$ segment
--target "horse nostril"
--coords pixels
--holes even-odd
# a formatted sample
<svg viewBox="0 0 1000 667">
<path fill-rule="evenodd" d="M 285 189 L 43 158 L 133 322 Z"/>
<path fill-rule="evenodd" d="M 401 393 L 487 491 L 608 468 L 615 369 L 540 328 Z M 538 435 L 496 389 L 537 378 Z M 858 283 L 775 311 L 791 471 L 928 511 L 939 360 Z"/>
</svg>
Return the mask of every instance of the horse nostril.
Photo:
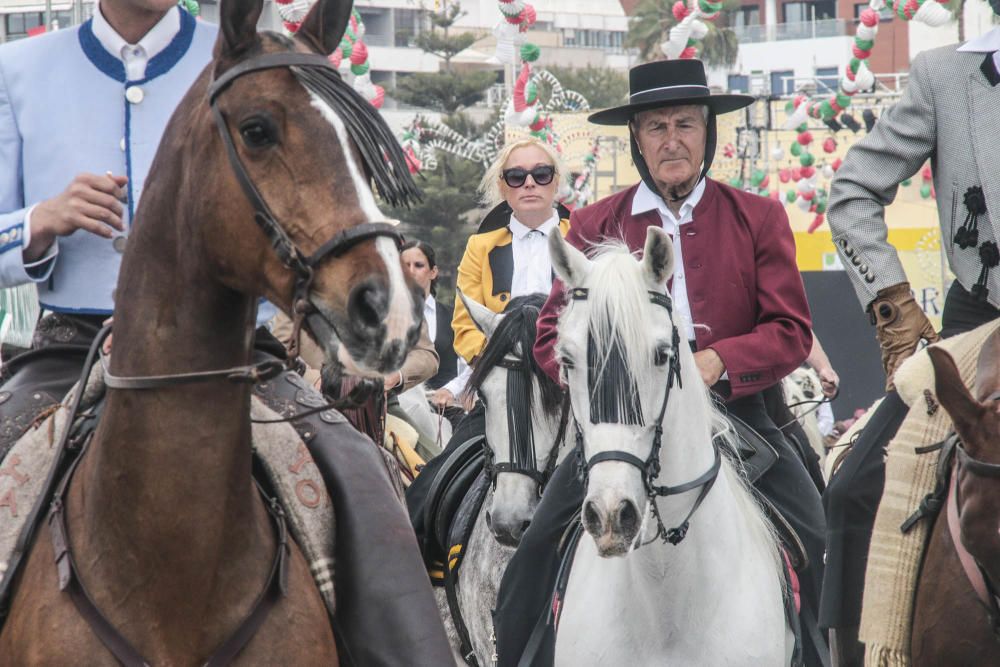
<svg viewBox="0 0 1000 667">
<path fill-rule="evenodd" d="M 584 513 L 584 525 L 588 532 L 595 535 L 600 535 L 602 532 L 602 525 L 599 513 L 597 509 L 596 504 L 592 501 L 587 501 L 584 506 L 583 515 Z"/>
<path fill-rule="evenodd" d="M 635 506 L 631 501 L 626 500 L 621 502 L 618 508 L 618 513 L 617 520 L 619 529 L 622 533 L 631 535 L 638 530 L 639 519 L 638 512 Z"/>
<path fill-rule="evenodd" d="M 519 537 L 524 535 L 530 525 L 530 520 L 526 520 L 522 522 L 520 529 Z"/>
<path fill-rule="evenodd" d="M 374 329 L 379 327 L 387 312 L 387 295 L 385 290 L 375 284 L 367 283 L 357 287 L 352 291 L 348 310 L 352 318 L 359 322 L 363 326 Z"/>
</svg>

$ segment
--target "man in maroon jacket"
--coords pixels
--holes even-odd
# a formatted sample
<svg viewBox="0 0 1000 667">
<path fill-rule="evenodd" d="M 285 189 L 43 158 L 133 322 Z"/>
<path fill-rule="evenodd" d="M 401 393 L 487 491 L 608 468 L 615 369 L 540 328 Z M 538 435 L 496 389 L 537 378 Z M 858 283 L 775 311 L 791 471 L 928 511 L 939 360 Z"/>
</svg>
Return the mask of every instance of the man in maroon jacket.
<svg viewBox="0 0 1000 667">
<path fill-rule="evenodd" d="M 827 663 L 825 642 L 815 621 L 822 573 L 825 522 L 819 494 L 798 454 L 767 415 L 761 395 L 806 360 L 812 343 L 809 309 L 795 261 L 794 239 L 781 204 L 728 187 L 706 177 L 716 147 L 716 114 L 733 111 L 754 102 L 750 96 L 710 95 L 702 63 L 691 59 L 646 63 L 630 70 L 630 104 L 593 114 L 589 121 L 599 124 L 630 126 L 633 159 L 642 178 L 639 184 L 573 213 L 567 241 L 583 251 L 606 239 L 620 239 L 637 252 L 643 248 L 647 227 L 658 224 L 672 235 L 676 266 L 670 289 L 675 310 L 680 315 L 701 376 L 732 417 L 759 433 L 776 451 L 779 459 L 754 485 L 782 512 L 802 541 L 809 562 L 797 570 L 802 588 L 802 655 L 807 666 Z M 495 619 L 499 665 L 551 665 L 554 649 L 550 603 L 558 566 L 557 545 L 586 493 L 571 456 L 556 471 L 501 583 Z M 557 280 L 539 320 L 535 357 L 551 377 L 559 379 L 558 361 L 554 354 L 558 315 L 566 301 L 563 285 Z"/>
</svg>

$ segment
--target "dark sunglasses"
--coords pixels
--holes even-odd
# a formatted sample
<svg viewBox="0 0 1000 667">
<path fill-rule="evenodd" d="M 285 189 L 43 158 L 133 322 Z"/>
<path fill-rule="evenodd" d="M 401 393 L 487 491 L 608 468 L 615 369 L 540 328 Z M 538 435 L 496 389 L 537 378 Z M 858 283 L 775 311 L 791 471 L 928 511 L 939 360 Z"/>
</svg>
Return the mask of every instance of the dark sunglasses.
<svg viewBox="0 0 1000 667">
<path fill-rule="evenodd" d="M 516 188 L 523 186 L 529 174 L 537 185 L 544 186 L 551 183 L 555 174 L 555 167 L 548 165 L 544 165 L 536 167 L 530 171 L 520 168 L 514 168 L 503 170 L 502 175 L 503 179 L 509 187 Z"/>
</svg>

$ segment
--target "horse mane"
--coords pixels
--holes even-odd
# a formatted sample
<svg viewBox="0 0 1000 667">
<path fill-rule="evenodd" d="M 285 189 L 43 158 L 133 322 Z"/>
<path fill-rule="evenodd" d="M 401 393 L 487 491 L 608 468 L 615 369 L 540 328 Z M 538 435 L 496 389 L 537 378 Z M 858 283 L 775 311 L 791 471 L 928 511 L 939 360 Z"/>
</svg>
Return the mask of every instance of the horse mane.
<svg viewBox="0 0 1000 667">
<path fill-rule="evenodd" d="M 332 68 L 308 67 L 291 67 L 292 72 L 305 88 L 328 104 L 342 119 L 353 142 L 358 148 L 369 177 L 374 181 L 380 196 L 394 206 L 408 206 L 419 201 L 421 197 L 420 191 L 413 180 L 400 145 L 378 110 L 342 79 L 339 73 Z"/>
<path fill-rule="evenodd" d="M 494 333 L 490 337 L 483 351 L 473 366 L 473 372 L 468 383 L 467 391 L 478 390 L 487 376 L 505 357 L 519 346 L 525 360 L 530 360 L 531 370 L 540 388 L 542 409 L 548 414 L 553 414 L 559 409 L 563 396 L 562 389 L 544 371 L 534 358 L 533 349 L 537 331 L 537 320 L 547 298 L 545 294 L 537 293 L 513 298 L 504 309 L 504 316 Z M 527 401 L 531 401 L 532 383 L 529 383 Z"/>
<path fill-rule="evenodd" d="M 593 246 L 591 271 L 587 279 L 589 312 L 588 331 L 593 342 L 594 352 L 601 363 L 596 373 L 594 387 L 604 382 L 604 374 L 616 375 L 614 356 L 622 355 L 632 380 L 640 387 L 649 387 L 653 382 L 653 361 L 649 356 L 657 342 L 648 291 L 649 287 L 642 265 L 631 251 L 621 242 L 611 241 Z M 783 568 L 775 532 L 754 496 L 740 462 L 735 431 L 725 414 L 712 401 L 709 391 L 693 368 L 694 360 L 691 350 L 682 339 L 681 349 L 675 351 L 680 357 L 684 376 L 682 392 L 693 399 L 709 418 L 707 434 L 718 441 L 723 454 L 721 472 L 727 480 L 752 542 L 761 548 L 761 556 L 773 565 L 780 581 L 784 581 Z M 679 314 L 672 312 L 674 327 L 679 325 Z M 620 377 L 608 380 L 620 382 Z"/>
</svg>

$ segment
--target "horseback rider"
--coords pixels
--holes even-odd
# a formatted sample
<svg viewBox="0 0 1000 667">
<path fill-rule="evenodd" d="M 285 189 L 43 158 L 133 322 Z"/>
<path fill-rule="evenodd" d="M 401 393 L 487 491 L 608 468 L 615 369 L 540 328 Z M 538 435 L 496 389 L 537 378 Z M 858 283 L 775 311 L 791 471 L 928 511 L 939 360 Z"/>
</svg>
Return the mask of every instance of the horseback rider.
<svg viewBox="0 0 1000 667">
<path fill-rule="evenodd" d="M 112 314 L 121 258 L 137 206 L 151 164 L 172 112 L 211 60 L 219 29 L 178 8 L 176 0 L 99 0 L 92 17 L 82 25 L 0 47 L 0 273 L 0 288 L 35 282 L 46 315 L 38 324 L 32 350 L 5 362 L 0 397 L 0 459 L 45 410 L 60 402 L 79 376 L 89 348 L 104 320 Z M 331 424 L 317 418 L 310 423 L 309 449 L 334 498 L 384 497 L 384 503 L 337 503 L 338 576 L 345 572 L 365 585 L 335 578 L 338 606 L 347 611 L 336 619 L 344 664 L 426 664 L 441 652 L 432 639 L 438 631 L 426 632 L 435 608 L 420 563 L 413 557 L 409 530 L 380 459 L 372 452 L 372 443 L 342 421 Z M 321 404 L 322 398 L 302 385 L 276 380 L 268 384 L 267 396 L 277 405 Z M 264 329 L 257 329 L 257 357 L 284 356 L 283 347 Z M 258 324 L 271 318 L 274 307 L 262 301 L 257 314 Z M 390 621 L 397 641 L 382 641 Z M 397 548 L 384 548 L 386 534 Z"/>
<path fill-rule="evenodd" d="M 695 350 L 695 361 L 702 378 L 729 411 L 759 433 L 778 453 L 777 461 L 756 483 L 757 489 L 778 508 L 799 535 L 809 563 L 798 571 L 802 592 L 803 637 L 807 664 L 820 664 L 824 642 L 814 626 L 821 578 L 824 521 L 819 495 L 796 452 L 766 413 L 761 392 L 779 381 L 806 358 L 811 344 L 810 317 L 802 282 L 795 265 L 793 237 L 781 205 L 731 188 L 706 177 L 717 145 L 716 116 L 751 105 L 754 98 L 740 95 L 710 95 L 701 61 L 677 60 L 641 64 L 630 71 L 630 103 L 589 116 L 594 124 L 629 125 L 633 159 L 643 180 L 638 184 L 573 213 L 567 241 L 580 250 L 610 238 L 623 240 L 633 252 L 642 249 L 648 226 L 659 225 L 672 234 L 676 265 L 671 290 L 674 307 L 684 321 L 681 331 Z M 533 638 L 531 653 L 524 652 L 537 625 L 545 622 L 559 563 L 558 545 L 566 527 L 581 506 L 585 489 L 574 461 L 568 458 L 555 472 L 501 584 L 494 618 L 500 666 L 551 664 L 555 635 L 551 626 Z M 565 302 L 564 287 L 557 280 L 542 313 L 534 352 L 538 361 L 554 379 L 561 373 L 554 349 L 558 314 Z"/>
<path fill-rule="evenodd" d="M 911 63 L 909 82 L 900 100 L 883 114 L 869 134 L 850 149 L 832 184 L 828 215 L 834 243 L 861 302 L 875 327 L 887 380 L 887 395 L 871 417 L 823 495 L 828 517 L 827 564 L 820 623 L 831 630 L 831 645 L 837 665 L 861 665 L 863 649 L 857 640 L 867 556 L 875 517 L 885 481 L 885 447 L 897 430 L 909 409 L 894 389 L 893 376 L 899 365 L 915 351 L 922 339 L 928 342 L 969 331 L 1000 316 L 1000 255 L 996 225 L 1000 218 L 1000 173 L 996 168 L 1000 155 L 996 135 L 1000 114 L 997 98 L 1000 87 L 1000 28 L 995 28 L 975 40 L 922 52 Z M 896 248 L 888 242 L 884 208 L 894 199 L 899 183 L 918 171 L 928 159 L 932 161 L 942 243 L 954 279 L 944 302 L 941 333 L 937 333 L 912 294 Z M 1000 16 L 1000 0 L 989 0 L 993 11 Z"/>
</svg>

